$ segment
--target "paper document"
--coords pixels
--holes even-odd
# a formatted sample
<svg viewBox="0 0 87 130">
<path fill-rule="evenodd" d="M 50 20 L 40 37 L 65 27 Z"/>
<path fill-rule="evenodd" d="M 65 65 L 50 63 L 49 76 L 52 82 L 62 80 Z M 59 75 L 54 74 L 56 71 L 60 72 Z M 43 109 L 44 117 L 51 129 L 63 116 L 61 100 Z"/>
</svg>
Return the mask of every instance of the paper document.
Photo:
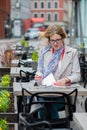
<svg viewBox="0 0 87 130">
<path fill-rule="evenodd" d="M 54 77 L 52 73 L 49 74 L 49 75 L 42 80 L 42 85 L 50 86 L 53 85 L 53 84 L 55 81 Z"/>
</svg>

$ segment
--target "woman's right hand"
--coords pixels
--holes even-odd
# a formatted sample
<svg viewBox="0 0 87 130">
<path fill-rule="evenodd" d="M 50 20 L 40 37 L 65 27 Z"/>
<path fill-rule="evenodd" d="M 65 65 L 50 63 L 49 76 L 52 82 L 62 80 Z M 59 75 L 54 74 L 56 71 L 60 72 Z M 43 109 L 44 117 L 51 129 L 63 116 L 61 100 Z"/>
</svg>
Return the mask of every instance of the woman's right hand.
<svg viewBox="0 0 87 130">
<path fill-rule="evenodd" d="M 42 79 L 42 73 L 40 72 L 36 72 L 35 76 L 34 80 L 35 78 L 35 81 L 40 82 Z"/>
<path fill-rule="evenodd" d="M 42 80 L 42 76 L 35 76 L 34 80 L 35 78 L 35 82 L 36 80 L 38 82 Z"/>
</svg>

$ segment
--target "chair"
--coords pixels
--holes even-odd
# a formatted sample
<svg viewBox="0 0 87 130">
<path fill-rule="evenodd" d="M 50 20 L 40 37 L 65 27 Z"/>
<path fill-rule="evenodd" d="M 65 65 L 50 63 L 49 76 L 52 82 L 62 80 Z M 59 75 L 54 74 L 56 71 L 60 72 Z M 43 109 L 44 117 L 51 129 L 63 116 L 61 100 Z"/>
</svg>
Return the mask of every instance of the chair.
<svg viewBox="0 0 87 130">
<path fill-rule="evenodd" d="M 47 130 L 52 130 L 50 123 L 47 121 L 42 121 L 38 122 L 40 121 L 34 123 L 30 123 L 26 120 L 25 116 L 27 116 L 26 113 L 20 113 L 19 115 L 20 119 L 19 124 L 19 129 L 22 130 L 20 129 L 25 128 L 25 130 L 45 130 L 45 127 L 49 127 L 48 128 Z M 31 116 L 32 116 L 32 114 L 28 115 Z"/>
<path fill-rule="evenodd" d="M 29 81 L 34 79 L 36 71 L 32 72 L 31 72 L 20 70 L 20 78 L 21 82 L 29 82 Z M 25 76 L 24 77 L 24 75 L 25 75 Z"/>
<path fill-rule="evenodd" d="M 25 51 L 24 55 L 23 53 L 21 59 L 23 60 L 27 60 L 27 53 Z"/>
<path fill-rule="evenodd" d="M 81 67 L 83 80 L 83 87 L 86 88 L 87 82 L 87 61 L 83 63 L 82 63 Z M 84 102 L 85 108 L 85 112 L 87 112 L 87 98 L 83 99 L 86 100 Z M 83 97 L 84 97 L 84 96 L 83 95 Z"/>
<path fill-rule="evenodd" d="M 32 67 L 32 63 L 28 61 L 24 62 L 21 60 L 19 60 L 18 67 L 22 66 L 21 65 L 25 67 Z"/>
<path fill-rule="evenodd" d="M 81 72 L 82 82 L 84 82 L 84 89 L 86 87 L 87 79 L 87 61 L 83 61 L 85 62 L 80 62 L 80 66 Z"/>
<path fill-rule="evenodd" d="M 50 124 L 52 128 L 61 128 L 61 130 L 64 128 L 66 129 L 70 129 L 70 121 L 72 121 L 73 113 L 73 111 L 74 113 L 76 109 L 75 106 L 76 108 L 75 104 L 76 106 L 77 93 L 78 93 L 77 89 L 73 90 L 72 92 L 68 94 L 61 92 L 45 92 L 31 93 L 25 89 L 23 87 L 22 92 L 22 99 L 23 99 L 24 98 L 25 94 L 26 91 L 30 96 L 29 102 L 27 105 L 26 102 L 23 100 L 22 100 L 23 102 L 24 110 L 23 108 L 24 112 L 23 110 L 24 113 L 23 113 L 27 122 L 31 124 L 32 123 L 34 123 L 42 121 L 48 121 Z M 64 106 L 63 110 L 65 110 L 65 114 L 64 117 L 60 117 L 59 119 L 55 120 L 51 120 L 48 118 L 47 117 L 46 106 L 49 102 L 49 104 L 51 103 L 55 103 L 53 104 L 58 103 L 59 105 L 61 104 L 65 105 Z M 44 114 L 43 119 L 38 118 L 38 115 L 37 117 L 36 114 L 37 112 L 37 116 L 39 111 L 40 113 L 40 110 L 43 110 Z M 60 97 L 65 99 L 63 101 L 57 100 L 55 99 Z M 35 105 L 35 103 L 38 107 L 34 110 L 32 110 L 33 105 Z M 71 96 L 74 95 L 73 98 L 74 96 L 73 102 L 71 102 Z M 42 101 L 38 100 L 39 99 L 40 99 L 41 98 L 45 98 L 47 99 Z M 34 100 L 36 99 L 37 97 L 37 100 Z M 60 110 L 61 112 L 61 109 Z"/>
<path fill-rule="evenodd" d="M 20 70 L 20 77 L 17 77 L 17 82 L 29 82 L 34 79 L 34 78 L 36 71 L 32 72 L 31 72 Z M 23 111 L 22 100 L 22 96 L 18 96 L 18 113 Z M 25 101 L 27 101 L 27 97 L 25 96 L 24 100 L 25 98 Z"/>
<path fill-rule="evenodd" d="M 35 75 L 36 71 L 30 72 L 22 70 L 20 70 L 19 74 L 20 72 L 20 76 L 16 78 L 16 81 L 19 82 L 30 82 L 28 81 L 33 80 Z"/>
<path fill-rule="evenodd" d="M 82 68 L 84 76 L 84 88 L 86 88 L 87 82 L 87 62 L 86 60 L 83 64 L 83 68 Z M 87 112 L 87 98 L 86 98 L 84 103 L 85 107 L 85 112 Z"/>
<path fill-rule="evenodd" d="M 81 75 L 83 83 L 84 83 L 83 87 L 86 88 L 87 80 L 87 62 L 83 56 L 83 59 L 80 59 L 80 63 Z M 85 100 L 84 106 L 85 104 L 85 110 L 87 113 L 87 97 Z"/>
</svg>

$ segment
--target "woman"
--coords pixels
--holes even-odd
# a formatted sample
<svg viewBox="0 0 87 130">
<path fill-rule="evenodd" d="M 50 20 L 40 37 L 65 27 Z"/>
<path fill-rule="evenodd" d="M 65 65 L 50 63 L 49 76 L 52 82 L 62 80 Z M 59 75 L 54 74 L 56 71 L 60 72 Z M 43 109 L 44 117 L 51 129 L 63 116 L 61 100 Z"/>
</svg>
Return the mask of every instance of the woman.
<svg viewBox="0 0 87 130">
<path fill-rule="evenodd" d="M 56 82 L 53 83 L 53 85 L 58 86 L 63 86 L 68 85 L 72 83 L 75 83 L 80 81 L 80 68 L 79 63 L 77 50 L 66 45 L 65 46 L 64 39 L 66 38 L 66 34 L 62 27 L 58 25 L 52 25 L 48 27 L 44 33 L 44 35 L 43 36 L 48 39 L 48 41 L 45 45 L 41 51 L 41 53 L 39 57 L 38 64 L 38 72 L 40 72 L 40 74 L 39 76 L 35 76 L 35 80 L 37 81 L 41 81 L 43 79 L 51 73 L 52 73 L 54 77 Z M 55 108 L 57 108 L 57 105 L 53 105 L 52 109 L 52 113 L 54 108 L 54 114 L 52 118 L 58 118 Z M 59 109 L 58 107 L 57 111 Z"/>
</svg>

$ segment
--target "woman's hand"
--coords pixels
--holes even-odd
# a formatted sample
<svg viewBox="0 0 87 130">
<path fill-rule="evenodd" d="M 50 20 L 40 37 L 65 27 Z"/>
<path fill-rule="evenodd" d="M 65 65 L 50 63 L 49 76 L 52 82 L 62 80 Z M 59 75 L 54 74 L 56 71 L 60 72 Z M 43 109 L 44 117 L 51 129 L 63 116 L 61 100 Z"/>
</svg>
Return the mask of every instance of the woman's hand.
<svg viewBox="0 0 87 130">
<path fill-rule="evenodd" d="M 57 81 L 52 85 L 56 86 L 69 86 L 71 83 L 70 79 L 66 78 L 62 78 L 64 79 L 61 79 Z"/>
<path fill-rule="evenodd" d="M 38 76 L 36 75 L 34 79 L 36 79 L 34 80 L 38 82 L 42 80 L 42 76 Z"/>
<path fill-rule="evenodd" d="M 34 80 L 35 78 L 35 81 L 40 82 L 42 79 L 42 73 L 40 72 L 36 72 L 35 76 Z"/>
</svg>

